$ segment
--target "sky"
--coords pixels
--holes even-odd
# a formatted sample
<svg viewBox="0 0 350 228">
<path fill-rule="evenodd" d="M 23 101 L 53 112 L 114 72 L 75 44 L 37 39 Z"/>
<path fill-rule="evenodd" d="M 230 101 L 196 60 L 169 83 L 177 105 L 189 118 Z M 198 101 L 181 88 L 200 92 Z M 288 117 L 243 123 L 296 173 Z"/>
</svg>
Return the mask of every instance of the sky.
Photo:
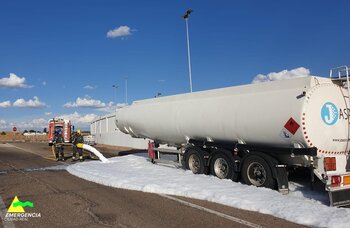
<svg viewBox="0 0 350 228">
<path fill-rule="evenodd" d="M 328 194 L 324 189 L 324 185 L 321 184 L 316 186 L 314 191 L 310 191 L 310 185 L 307 180 L 302 181 L 300 177 L 289 182 L 289 194 L 284 195 L 275 190 L 264 188 L 260 188 L 217 178 L 213 176 L 201 175 L 194 175 L 191 171 L 158 165 L 153 164 L 146 160 L 147 155 L 146 153 L 139 156 L 132 155 L 110 158 L 105 162 L 96 161 L 77 163 L 73 165 L 48 167 L 44 170 L 66 169 L 71 174 L 90 181 L 112 187 L 147 192 L 159 194 L 161 198 L 164 194 L 173 195 L 204 200 L 242 209 L 271 215 L 297 223 L 313 227 L 332 227 L 337 228 L 344 227 L 349 227 L 350 208 L 337 208 L 328 206 L 329 204 Z"/>
<path fill-rule="evenodd" d="M 193 91 L 197 91 L 302 76 L 313 75 L 328 76 L 330 68 L 348 64 L 350 60 L 350 37 L 348 9 L 350 5 L 350 1 L 302 0 L 286 1 L 258 1 L 246 0 L 238 1 L 180 0 L 176 1 L 106 0 L 50 0 L 0 0 L 0 131 L 11 130 L 14 125 L 21 131 L 33 129 L 43 130 L 50 118 L 59 117 L 71 119 L 76 128 L 88 129 L 90 121 L 114 111 L 117 104 L 122 105 L 137 100 L 151 98 L 160 93 L 164 96 L 190 92 L 185 22 L 182 17 L 187 9 L 194 9 L 188 20 L 191 56 Z"/>
</svg>

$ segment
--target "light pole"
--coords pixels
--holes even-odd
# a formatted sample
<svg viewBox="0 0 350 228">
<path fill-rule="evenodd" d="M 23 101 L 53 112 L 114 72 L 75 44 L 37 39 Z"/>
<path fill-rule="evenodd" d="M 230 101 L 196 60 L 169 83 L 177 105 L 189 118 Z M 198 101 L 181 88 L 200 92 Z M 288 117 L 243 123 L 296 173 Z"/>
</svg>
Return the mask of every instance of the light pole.
<svg viewBox="0 0 350 228">
<path fill-rule="evenodd" d="M 159 84 L 160 82 L 159 91 L 157 95 L 158 97 L 165 93 L 164 88 L 164 86 L 163 86 L 165 82 L 165 80 L 163 79 L 158 80 Z"/>
<path fill-rule="evenodd" d="M 125 103 L 127 106 L 128 102 L 128 87 L 127 89 L 128 83 L 128 79 L 129 78 L 125 77 Z"/>
<path fill-rule="evenodd" d="M 189 35 L 188 26 L 188 19 L 190 15 L 193 11 L 192 9 L 188 9 L 183 17 L 185 19 L 186 27 L 187 43 L 188 59 L 189 74 L 190 86 L 190 91 L 192 94 L 192 72 L 191 68 L 190 51 Z"/>
<path fill-rule="evenodd" d="M 114 96 L 114 101 L 117 109 L 116 95 L 118 86 L 117 85 L 113 85 L 111 86 L 115 89 Z"/>
</svg>

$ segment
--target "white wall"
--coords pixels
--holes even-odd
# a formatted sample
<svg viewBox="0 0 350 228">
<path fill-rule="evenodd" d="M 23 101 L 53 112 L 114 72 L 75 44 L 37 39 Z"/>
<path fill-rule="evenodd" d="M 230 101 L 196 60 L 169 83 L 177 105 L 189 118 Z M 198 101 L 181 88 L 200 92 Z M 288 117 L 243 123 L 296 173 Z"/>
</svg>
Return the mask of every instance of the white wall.
<svg viewBox="0 0 350 228">
<path fill-rule="evenodd" d="M 133 138 L 129 135 L 125 134 L 118 130 L 115 124 L 115 114 L 111 114 L 109 115 L 103 116 L 93 121 L 90 126 L 90 130 L 95 139 L 95 143 L 98 144 L 112 145 L 115 146 L 129 147 L 137 149 L 147 149 L 148 144 L 148 140 L 143 139 Z"/>
</svg>

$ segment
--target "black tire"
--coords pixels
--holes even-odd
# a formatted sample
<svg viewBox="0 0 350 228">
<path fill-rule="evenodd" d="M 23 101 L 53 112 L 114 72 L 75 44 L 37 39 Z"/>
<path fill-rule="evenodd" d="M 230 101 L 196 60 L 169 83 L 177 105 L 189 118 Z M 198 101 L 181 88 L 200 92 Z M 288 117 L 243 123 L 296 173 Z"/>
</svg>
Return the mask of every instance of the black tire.
<svg viewBox="0 0 350 228">
<path fill-rule="evenodd" d="M 256 155 L 250 155 L 244 160 L 242 168 L 242 178 L 245 183 L 249 185 L 253 185 L 259 187 L 264 187 L 274 189 L 275 187 L 276 182 L 272 175 L 271 169 L 268 164 L 263 158 Z"/>
<path fill-rule="evenodd" d="M 202 151 L 198 149 L 193 148 L 189 148 L 185 155 L 185 161 L 186 169 L 192 170 L 191 171 L 195 174 L 206 174 L 207 172 L 207 167 L 205 166 L 204 155 Z"/>
<path fill-rule="evenodd" d="M 234 171 L 234 164 L 233 159 L 230 158 L 226 153 L 222 152 L 219 152 L 215 154 L 211 160 L 210 169 L 212 174 L 221 179 L 230 179 L 234 181 L 238 181 L 238 173 Z"/>
</svg>

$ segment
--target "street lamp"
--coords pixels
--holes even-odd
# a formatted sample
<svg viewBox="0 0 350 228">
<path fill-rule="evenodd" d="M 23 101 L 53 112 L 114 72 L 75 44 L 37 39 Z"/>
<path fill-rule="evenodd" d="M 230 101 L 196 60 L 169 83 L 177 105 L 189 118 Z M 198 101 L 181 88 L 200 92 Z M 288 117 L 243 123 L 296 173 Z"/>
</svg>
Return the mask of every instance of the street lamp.
<svg viewBox="0 0 350 228">
<path fill-rule="evenodd" d="M 163 86 L 165 82 L 165 80 L 164 79 L 161 79 L 157 81 L 161 84 L 159 84 L 160 86 L 159 87 L 159 91 L 157 95 L 158 97 L 162 95 L 162 93 L 166 92 L 164 90 L 164 86 Z"/>
<path fill-rule="evenodd" d="M 115 89 L 114 96 L 114 101 L 117 109 L 116 95 L 118 86 L 117 85 L 113 85 L 111 86 Z"/>
<path fill-rule="evenodd" d="M 125 77 L 125 105 L 129 104 L 128 103 L 128 89 L 127 91 L 128 87 L 127 89 L 128 85 L 128 79 L 129 78 Z"/>
<path fill-rule="evenodd" d="M 188 26 L 188 19 L 190 15 L 193 11 L 192 9 L 188 9 L 183 17 L 185 19 L 186 25 L 187 42 L 188 59 L 189 74 L 190 86 L 190 91 L 192 94 L 192 72 L 191 68 L 190 51 L 189 35 Z"/>
</svg>

